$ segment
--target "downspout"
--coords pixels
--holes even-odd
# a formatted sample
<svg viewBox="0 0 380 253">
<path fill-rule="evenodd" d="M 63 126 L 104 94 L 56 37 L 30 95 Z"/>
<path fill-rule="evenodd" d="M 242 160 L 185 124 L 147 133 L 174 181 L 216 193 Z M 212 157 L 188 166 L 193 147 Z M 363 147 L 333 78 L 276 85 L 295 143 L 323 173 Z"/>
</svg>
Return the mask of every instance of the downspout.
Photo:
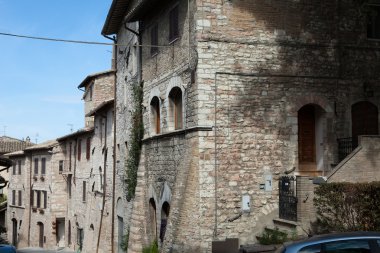
<svg viewBox="0 0 380 253">
<path fill-rule="evenodd" d="M 31 220 L 32 204 L 33 206 L 32 199 L 33 199 L 32 196 L 33 192 L 32 191 L 32 158 L 32 152 L 30 155 L 30 164 L 29 181 L 29 200 L 30 198 L 29 205 L 29 213 L 28 230 L 28 247 L 30 247 L 30 238 L 31 224 Z"/>
<path fill-rule="evenodd" d="M 114 43 L 114 57 L 113 55 L 114 61 L 112 65 L 115 72 L 114 73 L 115 78 L 114 83 L 114 94 L 113 125 L 114 123 L 113 130 L 113 165 L 112 188 L 112 197 L 111 218 L 111 252 L 113 253 L 114 251 L 114 237 L 115 223 L 114 225 L 115 219 L 115 191 L 116 169 L 116 144 L 117 140 L 116 135 L 116 116 L 117 100 L 116 98 L 117 90 L 117 40 L 114 36 L 113 38 L 103 35 L 104 37 L 109 39 L 113 41 Z M 103 199 L 103 208 L 104 210 L 105 198 L 105 194 L 104 192 Z M 98 245 L 99 243 L 100 232 L 99 230 Z M 105 168 L 104 171 L 106 171 Z M 97 249 L 98 251 L 98 246 Z"/>
<path fill-rule="evenodd" d="M 108 124 L 106 116 L 101 116 L 106 119 L 105 122 L 105 134 L 104 153 L 104 168 L 103 187 L 103 192 L 102 205 L 100 221 L 98 236 L 97 242 L 96 253 L 98 253 L 99 248 L 100 240 L 101 235 L 103 218 L 105 206 L 106 187 L 107 187 L 106 181 L 107 171 L 106 167 L 107 165 L 107 155 L 108 151 L 107 144 L 107 124 Z M 111 238 L 111 241 L 113 241 L 113 238 Z M 113 246 L 113 243 L 110 244 Z"/>
</svg>

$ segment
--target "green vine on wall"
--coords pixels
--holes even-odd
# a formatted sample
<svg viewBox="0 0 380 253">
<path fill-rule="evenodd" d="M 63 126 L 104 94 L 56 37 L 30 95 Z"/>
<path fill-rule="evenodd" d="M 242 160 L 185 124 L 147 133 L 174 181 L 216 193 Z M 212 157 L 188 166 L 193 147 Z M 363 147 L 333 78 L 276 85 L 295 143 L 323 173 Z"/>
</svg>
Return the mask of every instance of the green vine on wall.
<svg viewBox="0 0 380 253">
<path fill-rule="evenodd" d="M 135 190 L 137 183 L 137 173 L 141 151 L 142 145 L 142 140 L 144 132 L 143 121 L 142 100 L 143 102 L 143 83 L 140 83 L 140 85 L 132 85 L 133 104 L 134 108 L 132 116 L 132 124 L 130 140 L 130 146 L 126 163 L 127 187 L 127 201 L 131 200 L 135 195 Z"/>
</svg>

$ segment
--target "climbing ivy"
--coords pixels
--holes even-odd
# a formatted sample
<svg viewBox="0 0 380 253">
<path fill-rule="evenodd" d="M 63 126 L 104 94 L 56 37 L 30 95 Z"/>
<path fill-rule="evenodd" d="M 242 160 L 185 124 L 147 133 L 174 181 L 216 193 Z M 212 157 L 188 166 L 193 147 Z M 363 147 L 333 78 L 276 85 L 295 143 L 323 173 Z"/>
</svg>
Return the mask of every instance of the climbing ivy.
<svg viewBox="0 0 380 253">
<path fill-rule="evenodd" d="M 127 201 L 131 200 L 135 195 L 135 190 L 137 183 L 137 173 L 141 151 L 142 144 L 142 140 L 144 132 L 142 116 L 143 83 L 132 85 L 133 103 L 134 109 L 132 115 L 132 124 L 130 140 L 130 144 L 127 161 L 126 160 L 127 190 Z"/>
</svg>

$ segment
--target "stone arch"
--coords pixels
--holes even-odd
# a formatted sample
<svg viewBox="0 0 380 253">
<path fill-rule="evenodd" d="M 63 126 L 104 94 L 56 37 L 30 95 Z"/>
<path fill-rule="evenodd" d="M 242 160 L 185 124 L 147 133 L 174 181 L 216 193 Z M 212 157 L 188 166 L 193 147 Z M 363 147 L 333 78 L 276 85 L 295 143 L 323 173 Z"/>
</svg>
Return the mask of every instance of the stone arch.
<svg viewBox="0 0 380 253">
<path fill-rule="evenodd" d="M 152 134 L 157 134 L 156 127 L 156 117 L 157 111 L 155 110 L 158 109 L 158 114 L 161 115 L 162 101 L 162 96 L 160 95 L 160 91 L 158 87 L 155 87 L 150 91 L 148 104 L 149 106 L 149 133 Z M 158 102 L 158 108 L 156 108 L 154 105 L 152 108 L 152 103 L 155 99 L 156 97 L 157 99 L 158 100 L 154 102 Z M 161 117 L 159 121 L 160 130 L 161 132 Z"/>
<path fill-rule="evenodd" d="M 302 96 L 296 97 L 294 98 L 292 104 L 291 102 L 291 107 L 289 111 L 289 114 L 295 117 L 297 117 L 298 113 L 299 110 L 304 106 L 308 104 L 312 104 L 320 106 L 327 114 L 331 114 L 334 112 L 333 108 L 334 108 L 328 100 L 324 97 L 317 95 L 305 95 L 307 96 Z"/>
<path fill-rule="evenodd" d="M 163 203 L 161 209 L 161 217 L 160 234 L 160 241 L 163 242 L 164 240 L 167 227 L 167 223 L 170 212 L 170 204 L 166 201 L 164 202 Z"/>
<path fill-rule="evenodd" d="M 182 117 L 181 122 L 182 123 L 181 128 L 185 128 L 185 119 L 186 117 L 184 107 L 185 109 L 185 90 L 182 79 L 178 76 L 173 76 L 169 81 L 169 83 L 166 90 L 165 98 L 166 116 L 167 122 L 167 126 L 170 131 L 175 130 L 175 128 L 173 116 L 173 112 L 171 109 L 172 107 L 170 97 L 171 93 L 175 90 L 176 90 L 180 91 L 181 97 L 181 107 L 180 105 L 181 113 Z"/>
<path fill-rule="evenodd" d="M 124 210 L 123 206 L 123 202 L 121 197 L 120 196 L 117 200 L 116 205 L 116 210 L 117 216 L 123 217 Z"/>
</svg>

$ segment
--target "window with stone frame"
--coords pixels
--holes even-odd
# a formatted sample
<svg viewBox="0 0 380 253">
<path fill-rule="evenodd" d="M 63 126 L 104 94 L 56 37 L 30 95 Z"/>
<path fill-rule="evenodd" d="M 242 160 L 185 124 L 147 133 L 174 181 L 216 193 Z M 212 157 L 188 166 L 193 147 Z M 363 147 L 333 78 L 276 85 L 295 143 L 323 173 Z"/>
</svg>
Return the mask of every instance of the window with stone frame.
<svg viewBox="0 0 380 253">
<path fill-rule="evenodd" d="M 81 159 L 81 151 L 82 141 L 83 140 L 79 139 L 77 145 L 77 156 L 79 162 Z"/>
<path fill-rule="evenodd" d="M 152 130 L 155 134 L 159 134 L 160 132 L 160 104 L 159 99 L 156 95 L 155 97 L 153 97 L 150 104 L 151 110 L 151 117 L 152 127 L 151 125 Z"/>
<path fill-rule="evenodd" d="M 33 190 L 32 195 L 31 202 L 33 207 L 37 208 L 41 208 L 46 209 L 47 207 L 47 191 L 41 190 Z"/>
<path fill-rule="evenodd" d="M 22 166 L 22 161 L 20 160 L 17 161 L 18 167 L 18 175 L 21 175 L 22 174 L 21 169 L 22 171 L 21 164 Z"/>
<path fill-rule="evenodd" d="M 34 175 L 38 175 L 38 167 L 39 159 L 38 158 L 34 158 Z"/>
<path fill-rule="evenodd" d="M 367 38 L 372 39 L 380 39 L 380 1 L 371 1 L 375 3 L 374 4 L 370 4 L 368 5 L 367 24 Z"/>
<path fill-rule="evenodd" d="M 42 158 L 41 159 L 41 174 L 44 175 L 46 174 L 46 158 L 44 157 Z"/>
<path fill-rule="evenodd" d="M 158 46 L 158 24 L 156 23 L 152 25 L 150 29 L 150 35 L 151 45 L 150 52 L 151 56 L 154 56 L 158 54 L 158 47 L 155 46 Z"/>
<path fill-rule="evenodd" d="M 175 87 L 170 91 L 169 96 L 169 115 L 170 119 L 169 119 L 171 126 L 174 130 L 182 129 L 183 127 L 183 117 L 182 112 L 183 114 L 182 105 L 182 92 L 180 88 L 179 87 Z"/>
<path fill-rule="evenodd" d="M 179 37 L 179 9 L 178 4 L 172 8 L 169 13 L 169 42 L 173 42 L 175 40 Z"/>
<path fill-rule="evenodd" d="M 16 190 L 12 190 L 12 205 L 16 205 Z"/>
<path fill-rule="evenodd" d="M 16 175 L 16 163 L 17 162 L 13 161 L 12 171 L 12 175 Z"/>
<path fill-rule="evenodd" d="M 86 181 L 83 181 L 82 186 L 82 202 L 86 202 Z"/>
<path fill-rule="evenodd" d="M 86 159 L 88 160 L 90 159 L 91 147 L 91 137 L 88 137 L 86 141 Z"/>
<path fill-rule="evenodd" d="M 59 174 L 62 174 L 64 169 L 64 162 L 65 161 L 61 160 L 59 162 Z"/>
<path fill-rule="evenodd" d="M 22 206 L 22 191 L 20 190 L 18 190 L 18 206 Z"/>
</svg>

